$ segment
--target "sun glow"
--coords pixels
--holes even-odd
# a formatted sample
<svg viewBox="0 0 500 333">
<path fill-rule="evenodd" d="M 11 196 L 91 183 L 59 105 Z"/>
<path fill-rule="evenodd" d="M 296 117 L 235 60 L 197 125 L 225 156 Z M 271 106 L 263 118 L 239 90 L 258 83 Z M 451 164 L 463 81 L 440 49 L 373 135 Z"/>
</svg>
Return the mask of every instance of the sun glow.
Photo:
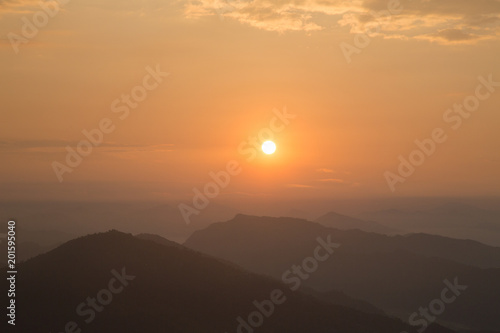
<svg viewBox="0 0 500 333">
<path fill-rule="evenodd" d="M 262 144 L 262 150 L 264 153 L 269 155 L 272 154 L 276 151 L 276 144 L 273 142 L 271 141 L 267 141 Z"/>
</svg>

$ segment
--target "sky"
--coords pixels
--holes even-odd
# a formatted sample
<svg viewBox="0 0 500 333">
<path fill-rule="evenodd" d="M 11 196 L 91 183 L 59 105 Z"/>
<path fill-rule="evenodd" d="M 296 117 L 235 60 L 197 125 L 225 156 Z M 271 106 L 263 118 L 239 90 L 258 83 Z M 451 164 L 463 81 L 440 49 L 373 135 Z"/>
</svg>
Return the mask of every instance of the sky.
<svg viewBox="0 0 500 333">
<path fill-rule="evenodd" d="M 239 168 L 219 195 L 244 202 L 247 198 L 316 199 L 352 197 L 459 196 L 498 196 L 500 192 L 500 136 L 498 129 L 500 118 L 500 0 L 369 0 L 365 1 L 307 0 L 251 1 L 67 0 L 43 2 L 45 13 L 37 0 L 4 0 L 0 2 L 0 199 L 5 200 L 81 200 L 104 199 L 152 200 L 185 200 L 212 180 L 210 174 L 227 170 L 228 163 L 235 160 Z M 87 154 L 70 166 L 67 162 L 67 147 L 75 151 L 82 140 L 88 140 L 83 131 L 95 133 L 95 145 L 79 147 Z M 278 147 L 274 155 L 266 155 L 252 147 L 252 137 L 260 140 L 270 134 Z M 473 111 L 456 112 L 453 105 L 467 102 Z M 402 167 L 400 157 L 419 165 Z M 414 142 L 428 142 L 427 153 Z"/>
</svg>

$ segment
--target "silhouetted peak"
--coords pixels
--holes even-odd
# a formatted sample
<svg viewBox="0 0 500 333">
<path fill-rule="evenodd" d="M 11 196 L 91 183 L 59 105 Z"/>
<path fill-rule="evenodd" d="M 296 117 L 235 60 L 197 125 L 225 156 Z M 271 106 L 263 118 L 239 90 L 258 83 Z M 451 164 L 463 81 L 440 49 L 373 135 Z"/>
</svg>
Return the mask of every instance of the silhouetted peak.
<svg viewBox="0 0 500 333">
<path fill-rule="evenodd" d="M 332 211 L 331 211 L 318 218 L 317 221 L 323 219 L 340 219 L 347 220 L 345 219 L 354 220 L 360 220 L 346 215 L 345 215 Z"/>
<path fill-rule="evenodd" d="M 161 236 L 155 234 L 141 233 L 142 234 L 135 235 L 135 237 L 144 240 L 151 241 L 155 243 L 167 246 L 179 246 L 181 245 L 173 241 L 167 239 Z"/>
</svg>

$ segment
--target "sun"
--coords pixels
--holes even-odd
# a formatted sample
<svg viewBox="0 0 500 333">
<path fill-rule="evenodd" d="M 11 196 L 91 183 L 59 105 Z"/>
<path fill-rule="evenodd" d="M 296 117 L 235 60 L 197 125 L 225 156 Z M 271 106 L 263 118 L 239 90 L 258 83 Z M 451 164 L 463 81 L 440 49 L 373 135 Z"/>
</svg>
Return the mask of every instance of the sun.
<svg viewBox="0 0 500 333">
<path fill-rule="evenodd" d="M 276 151 L 276 144 L 273 142 L 271 141 L 267 141 L 262 144 L 262 150 L 264 153 L 269 155 L 272 154 Z"/>
</svg>

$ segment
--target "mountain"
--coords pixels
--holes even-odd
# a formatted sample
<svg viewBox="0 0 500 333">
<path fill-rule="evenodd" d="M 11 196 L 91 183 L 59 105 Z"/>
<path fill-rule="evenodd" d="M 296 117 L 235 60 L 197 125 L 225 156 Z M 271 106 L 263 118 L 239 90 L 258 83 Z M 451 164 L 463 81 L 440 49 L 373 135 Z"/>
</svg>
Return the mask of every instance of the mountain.
<svg viewBox="0 0 500 333">
<path fill-rule="evenodd" d="M 319 224 L 300 219 L 290 218 L 258 217 L 239 214 L 234 218 L 226 222 L 216 223 L 205 229 L 196 232 L 183 244 L 203 252 L 209 250 L 217 252 L 216 256 L 220 257 L 219 253 L 223 253 L 227 242 L 240 236 L 243 237 L 245 232 L 240 229 L 249 229 L 253 233 L 270 233 L 262 237 L 265 241 L 260 241 L 261 247 L 270 242 L 270 237 L 277 237 L 275 234 L 279 228 L 288 237 L 299 243 L 304 238 L 320 234 L 334 233 L 337 240 L 342 244 L 342 248 L 354 253 L 386 253 L 404 251 L 431 258 L 435 257 L 453 261 L 461 264 L 483 268 L 500 268 L 500 247 L 489 246 L 473 240 L 463 240 L 427 234 L 384 235 L 356 230 L 342 230 L 325 227 Z M 290 248 L 296 247 L 292 242 L 284 238 L 275 243 L 277 247 L 280 243 L 287 243 Z M 249 242 L 243 242 L 241 252 L 253 251 L 257 249 L 244 249 L 243 245 Z M 287 245 L 281 245 L 283 252 Z"/>
<path fill-rule="evenodd" d="M 307 287 L 320 291 L 337 290 L 352 298 L 364 300 L 391 315 L 407 320 L 412 313 L 437 298 L 447 285 L 445 281 L 469 286 L 453 304 L 448 305 L 445 312 L 437 319 L 440 324 L 472 330 L 497 330 L 500 326 L 500 309 L 494 304 L 500 304 L 500 269 L 498 265 L 499 252 L 497 248 L 485 246 L 476 242 L 455 240 L 429 235 L 388 236 L 354 230 L 342 230 L 327 228 L 318 224 L 299 219 L 259 217 L 239 215 L 230 221 L 211 225 L 206 229 L 194 233 L 184 244 L 191 248 L 230 261 L 255 272 L 281 278 L 286 268 L 300 263 L 297 258 L 304 258 L 310 255 L 319 237 L 340 244 L 330 260 L 304 283 Z M 478 264 L 495 266 L 487 269 L 465 264 L 483 256 L 489 258 Z"/>
<path fill-rule="evenodd" d="M 75 237 L 69 234 L 52 230 L 44 230 L 36 229 L 34 230 L 20 227 L 16 227 L 16 261 L 21 262 L 53 249 L 59 245 Z M 7 253 L 7 234 L 1 234 L 0 245 L 1 253 Z M 0 267 L 6 265 L 7 258 L 2 257 L 0 260 Z"/>
<path fill-rule="evenodd" d="M 147 233 L 161 235 L 178 242 L 184 242 L 193 231 L 204 228 L 214 221 L 227 220 L 236 214 L 232 209 L 213 202 L 201 214 L 193 216 L 189 226 L 184 220 L 178 206 L 178 202 L 157 202 L 153 201 L 137 202 L 78 202 L 70 201 L 66 202 L 0 202 L 0 220 L 6 221 L 13 219 L 17 221 L 17 227 L 31 232 L 26 234 L 26 241 L 32 241 L 43 246 L 59 245 L 78 236 L 113 229 L 123 230 L 132 234 Z"/>
<path fill-rule="evenodd" d="M 384 315 L 384 312 L 370 304 L 361 300 L 357 300 L 349 297 L 343 293 L 335 291 L 322 292 L 318 292 L 314 290 L 310 289 L 303 289 L 302 291 L 307 294 L 312 295 L 319 299 L 323 300 L 332 304 L 339 305 L 351 308 L 356 309 L 363 312 Z M 171 246 L 181 246 L 180 244 L 173 242 L 162 237 L 157 235 L 151 234 L 140 234 L 135 236 L 135 237 L 146 240 L 149 240 L 162 245 Z"/>
<path fill-rule="evenodd" d="M 27 333 L 36 332 L 162 332 L 176 333 L 223 332 L 254 333 L 253 324 L 261 333 L 284 332 L 297 333 L 301 332 L 320 333 L 330 332 L 375 333 L 410 331 L 410 327 L 397 320 L 375 314 L 369 314 L 325 302 L 299 292 L 292 292 L 288 286 L 277 280 L 247 272 L 236 266 L 174 244 L 160 244 L 115 231 L 91 235 L 70 241 L 51 251 L 31 259 L 19 265 L 16 286 L 16 331 Z M 427 331 L 431 333 L 448 333 L 452 331 L 433 324 Z M 1 286 L 7 290 L 7 282 L 4 278 Z"/>
<path fill-rule="evenodd" d="M 351 230 L 356 229 L 368 232 L 372 232 L 389 235 L 394 234 L 401 233 L 396 229 L 390 228 L 376 222 L 371 221 L 367 221 L 343 215 L 333 212 L 329 212 L 314 221 L 318 223 L 327 227 L 334 228 L 342 230 Z"/>
<path fill-rule="evenodd" d="M 462 239 L 472 239 L 489 245 L 500 246 L 500 211 L 488 210 L 460 203 L 450 203 L 423 210 L 410 211 L 398 210 L 386 210 L 363 213 L 359 217 L 363 219 L 367 219 L 375 221 L 389 227 L 416 233 L 428 233 Z"/>
<path fill-rule="evenodd" d="M 377 314 L 382 315 L 386 315 L 383 311 L 379 309 L 367 302 L 347 296 L 345 293 L 334 290 L 327 291 L 323 292 L 319 292 L 309 288 L 300 289 L 305 293 L 312 295 L 321 300 L 334 304 L 358 310 L 367 313 Z"/>
<path fill-rule="evenodd" d="M 28 228 L 19 225 L 25 224 L 22 222 L 17 224 L 16 229 L 16 238 L 18 242 L 37 244 L 41 248 L 53 248 L 76 237 L 74 234 L 59 231 L 56 229 L 44 229 L 39 226 L 38 227 Z"/>
<path fill-rule="evenodd" d="M 156 243 L 159 244 L 167 246 L 181 246 L 180 244 L 176 243 L 158 235 L 152 234 L 142 233 L 134 236 L 136 237 L 143 240 L 148 240 Z"/>
</svg>

